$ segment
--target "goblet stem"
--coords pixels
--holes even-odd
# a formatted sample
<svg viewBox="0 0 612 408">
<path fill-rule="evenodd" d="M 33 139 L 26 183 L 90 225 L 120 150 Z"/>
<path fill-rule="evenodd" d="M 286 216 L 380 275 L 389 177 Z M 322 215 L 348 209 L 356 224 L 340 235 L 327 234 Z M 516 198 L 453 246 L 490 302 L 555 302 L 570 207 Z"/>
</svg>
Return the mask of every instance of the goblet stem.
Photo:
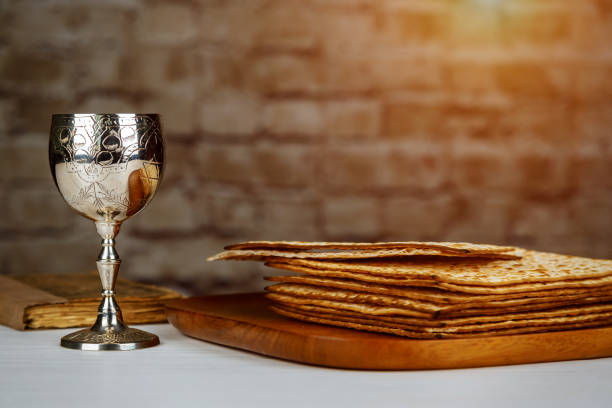
<svg viewBox="0 0 612 408">
<path fill-rule="evenodd" d="M 121 223 L 115 222 L 99 221 L 95 223 L 97 231 L 102 239 L 102 247 L 96 263 L 99 274 L 102 284 L 102 300 L 98 309 L 98 314 L 96 322 L 91 330 L 103 333 L 110 331 L 117 332 L 122 332 L 127 328 L 123 321 L 121 310 L 115 298 L 115 294 L 114 290 L 117 276 L 121 261 L 119 256 L 114 246 L 115 242 L 115 238 L 119 231 Z"/>
<path fill-rule="evenodd" d="M 114 295 L 114 289 L 117 276 L 121 261 L 117 252 L 114 246 L 115 242 L 115 238 L 119 231 L 121 224 L 117 222 L 95 221 L 97 231 L 102 239 L 102 248 L 100 252 L 96 263 L 102 284 L 103 291 L 102 294 L 111 296 Z"/>
<path fill-rule="evenodd" d="M 124 324 L 121 310 L 115 298 L 115 285 L 121 261 L 114 245 L 116 236 L 120 228 L 120 223 L 111 221 L 96 221 L 97 232 L 102 238 L 102 248 L 96 262 L 102 285 L 102 300 L 99 306 L 96 322 L 90 329 L 81 330 L 65 336 L 61 339 L 61 345 L 65 347 L 84 350 L 128 350 L 149 347 L 159 344 L 159 339 L 155 335 L 138 329 L 130 328 Z"/>
</svg>

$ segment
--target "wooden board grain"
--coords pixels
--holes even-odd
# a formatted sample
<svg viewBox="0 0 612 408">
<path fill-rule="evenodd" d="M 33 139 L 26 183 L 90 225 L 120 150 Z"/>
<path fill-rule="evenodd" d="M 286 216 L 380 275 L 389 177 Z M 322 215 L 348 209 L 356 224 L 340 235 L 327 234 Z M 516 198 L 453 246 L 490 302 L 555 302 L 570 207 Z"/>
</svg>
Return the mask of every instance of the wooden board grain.
<svg viewBox="0 0 612 408">
<path fill-rule="evenodd" d="M 265 355 L 302 363 L 341 368 L 381 370 L 406 370 L 478 367 L 607 357 L 612 356 L 612 327 L 544 333 L 464 339 L 416 340 L 389 335 L 378 334 L 302 322 L 278 315 L 268 309 L 269 301 L 260 293 L 199 297 L 169 301 L 166 306 L 168 319 L 175 327 L 188 336 Z"/>
</svg>

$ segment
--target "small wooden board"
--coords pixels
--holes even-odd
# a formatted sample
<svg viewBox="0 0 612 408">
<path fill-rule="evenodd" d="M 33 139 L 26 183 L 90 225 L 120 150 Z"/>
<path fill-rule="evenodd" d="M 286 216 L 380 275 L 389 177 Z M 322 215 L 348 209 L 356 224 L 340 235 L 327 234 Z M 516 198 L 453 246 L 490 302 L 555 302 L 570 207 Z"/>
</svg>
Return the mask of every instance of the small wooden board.
<svg viewBox="0 0 612 408">
<path fill-rule="evenodd" d="M 417 340 L 388 335 L 371 333 L 297 321 L 276 314 L 268 309 L 269 301 L 260 293 L 198 297 L 167 302 L 167 316 L 169 321 L 186 335 L 207 341 L 296 362 L 332 367 L 356 369 L 390 370 L 439 369 L 504 365 L 595 358 L 612 356 L 612 327 L 533 334 L 488 337 L 469 339 Z"/>
</svg>

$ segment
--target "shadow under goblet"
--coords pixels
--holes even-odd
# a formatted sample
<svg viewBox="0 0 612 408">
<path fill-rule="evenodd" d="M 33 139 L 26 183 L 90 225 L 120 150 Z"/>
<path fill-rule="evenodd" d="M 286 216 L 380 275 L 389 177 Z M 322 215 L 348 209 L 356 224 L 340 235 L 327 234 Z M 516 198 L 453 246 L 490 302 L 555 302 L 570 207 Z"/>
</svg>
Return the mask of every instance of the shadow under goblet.
<svg viewBox="0 0 612 408">
<path fill-rule="evenodd" d="M 114 288 L 121 260 L 113 244 L 121 223 L 144 208 L 153 197 L 161 179 L 164 159 L 163 144 L 158 114 L 120 114 L 56 114 L 52 116 L 49 149 L 49 156 L 52 175 L 59 191 L 68 205 L 81 215 L 94 221 L 98 233 L 102 238 L 102 247 L 96 263 L 102 284 L 102 297 L 96 322 L 92 327 L 66 335 L 61 340 L 61 346 L 84 350 L 129 350 L 153 346 L 160 343 L 156 335 L 140 330 L 127 327 L 123 322 L 121 311 L 115 297 Z"/>
</svg>

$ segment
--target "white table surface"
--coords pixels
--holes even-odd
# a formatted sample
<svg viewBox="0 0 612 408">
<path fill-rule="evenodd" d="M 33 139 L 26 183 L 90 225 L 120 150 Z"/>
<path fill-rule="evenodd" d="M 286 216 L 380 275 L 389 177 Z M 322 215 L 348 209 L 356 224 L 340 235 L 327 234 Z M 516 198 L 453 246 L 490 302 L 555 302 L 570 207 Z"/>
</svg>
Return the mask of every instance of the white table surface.
<svg viewBox="0 0 612 408">
<path fill-rule="evenodd" d="M 185 337 L 171 326 L 164 324 L 139 327 L 159 334 L 162 344 L 154 348 L 123 352 L 85 352 L 60 348 L 59 337 L 73 330 L 56 330 L 21 332 L 0 326 L 0 407 L 136 407 L 140 406 L 195 407 L 325 407 L 426 407 L 433 406 L 456 407 L 612 407 L 612 358 L 604 359 L 471 369 L 403 372 L 381 372 L 340 370 L 301 365 L 261 356 Z"/>
</svg>

